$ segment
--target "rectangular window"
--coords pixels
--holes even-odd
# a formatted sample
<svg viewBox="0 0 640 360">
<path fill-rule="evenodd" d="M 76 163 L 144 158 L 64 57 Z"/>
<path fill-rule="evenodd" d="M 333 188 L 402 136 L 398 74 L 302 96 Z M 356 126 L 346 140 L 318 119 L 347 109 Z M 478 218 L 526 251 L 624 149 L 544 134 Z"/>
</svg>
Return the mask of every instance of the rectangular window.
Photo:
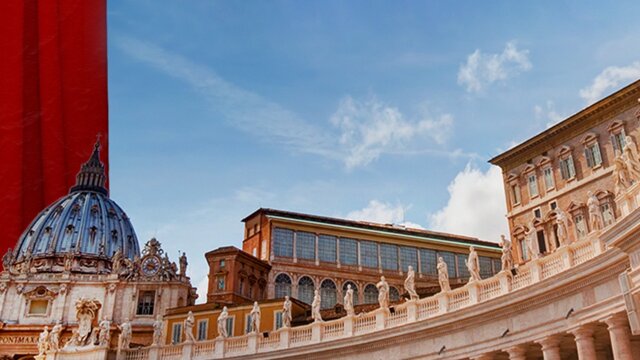
<svg viewBox="0 0 640 360">
<path fill-rule="evenodd" d="M 197 330 L 198 328 L 197 339 L 199 341 L 206 340 L 207 338 L 208 320 L 199 320 L 198 323 Z"/>
<path fill-rule="evenodd" d="M 520 204 L 521 201 L 520 196 L 520 189 L 519 185 L 515 184 L 513 184 L 512 186 L 511 184 L 511 189 L 512 201 L 513 205 L 517 205 Z"/>
<path fill-rule="evenodd" d="M 225 267 L 225 261 L 226 260 L 222 259 L 219 261 L 219 265 L 220 269 L 224 269 Z"/>
<path fill-rule="evenodd" d="M 490 277 L 493 275 L 492 259 L 488 257 L 480 256 L 479 255 L 480 274 L 483 279 Z"/>
<path fill-rule="evenodd" d="M 455 254 L 450 252 L 438 252 L 438 256 L 443 258 L 443 261 L 447 264 L 447 268 L 449 275 L 450 278 L 454 278 L 457 277 L 456 270 L 456 265 Z"/>
<path fill-rule="evenodd" d="M 437 258 L 436 251 L 428 249 L 420 249 L 419 254 L 420 252 L 421 272 L 424 274 L 433 275 L 437 275 Z"/>
<path fill-rule="evenodd" d="M 318 244 L 319 260 L 324 262 L 328 262 L 335 263 L 336 261 L 336 237 L 327 235 L 319 235 Z"/>
<path fill-rule="evenodd" d="M 380 248 L 381 264 L 382 268 L 386 270 L 391 270 L 398 271 L 398 259 L 397 246 L 393 245 L 385 244 L 380 244 Z"/>
<path fill-rule="evenodd" d="M 280 228 L 276 228 L 274 231 L 273 236 L 274 255 L 281 257 L 293 257 L 293 243 L 294 233 L 292 230 Z"/>
<path fill-rule="evenodd" d="M 227 334 L 230 336 L 234 336 L 234 317 L 232 317 L 230 316 L 226 321 L 226 326 Z"/>
<path fill-rule="evenodd" d="M 275 314 L 275 319 L 274 330 L 277 330 L 283 326 L 283 322 L 282 311 L 276 311 Z"/>
<path fill-rule="evenodd" d="M 416 248 L 408 247 L 400 247 L 400 263 L 404 272 L 408 271 L 408 266 L 412 266 L 414 271 L 418 271 L 417 250 Z"/>
<path fill-rule="evenodd" d="M 499 259 L 493 259 L 493 274 L 495 274 L 501 271 L 501 265 L 502 267 L 501 260 Z"/>
<path fill-rule="evenodd" d="M 551 202 L 549 206 L 550 206 L 550 208 L 552 211 L 556 209 L 557 207 L 557 203 L 558 202 L 555 201 Z"/>
<path fill-rule="evenodd" d="M 46 315 L 47 313 L 49 302 L 48 300 L 30 300 L 29 303 L 29 315 Z"/>
<path fill-rule="evenodd" d="M 357 255 L 357 244 L 356 240 L 352 239 L 344 238 L 340 238 L 340 261 L 342 265 L 358 265 L 357 260 L 358 260 Z"/>
<path fill-rule="evenodd" d="M 263 239 L 261 242 L 261 247 L 260 258 L 263 260 L 267 260 L 268 256 L 267 255 L 267 241 Z"/>
<path fill-rule="evenodd" d="M 528 176 L 528 180 L 529 192 L 530 197 L 534 197 L 538 195 L 538 189 L 537 182 L 537 178 L 535 174 L 533 174 Z"/>
<path fill-rule="evenodd" d="M 172 329 L 172 344 L 176 344 L 181 343 L 182 337 L 182 323 L 177 322 L 179 323 L 174 323 Z"/>
<path fill-rule="evenodd" d="M 601 205 L 601 210 L 603 218 L 604 225 L 607 226 L 611 225 L 614 221 L 615 219 L 613 213 L 613 212 L 609 203 L 605 203 Z"/>
<path fill-rule="evenodd" d="M 470 275 L 467 268 L 466 263 L 468 256 L 463 254 L 456 254 L 456 257 L 458 269 L 458 277 L 463 279 L 467 279 L 471 276 Z"/>
<path fill-rule="evenodd" d="M 522 256 L 522 260 L 528 260 L 529 257 L 528 256 L 527 250 L 526 241 L 525 239 L 520 239 L 519 241 L 520 249 Z"/>
<path fill-rule="evenodd" d="M 589 145 L 585 148 L 585 155 L 587 162 L 588 167 L 593 168 L 597 166 L 601 165 L 602 161 L 598 143 L 596 141 L 596 143 Z"/>
<path fill-rule="evenodd" d="M 306 232 L 296 232 L 296 255 L 298 259 L 315 260 L 315 234 Z"/>
<path fill-rule="evenodd" d="M 549 166 L 550 167 L 546 167 L 543 171 L 544 175 L 545 186 L 547 190 L 550 189 L 554 188 L 553 169 Z"/>
<path fill-rule="evenodd" d="M 536 218 L 540 219 L 541 217 L 541 210 L 540 208 L 536 208 L 533 212 L 535 218 Z"/>
<path fill-rule="evenodd" d="M 223 276 L 218 276 L 216 280 L 217 286 L 217 290 L 222 291 L 226 290 L 225 289 L 225 277 Z"/>
<path fill-rule="evenodd" d="M 368 241 L 360 241 L 360 256 L 361 266 L 365 267 L 374 268 L 378 268 L 378 244 L 374 242 Z"/>
<path fill-rule="evenodd" d="M 572 156 L 568 157 L 560 160 L 561 175 L 564 180 L 566 180 L 571 179 L 575 177 L 575 169 L 573 161 Z"/>
<path fill-rule="evenodd" d="M 140 291 L 138 298 L 137 310 L 136 315 L 153 315 L 154 311 L 155 291 Z"/>
<path fill-rule="evenodd" d="M 245 317 L 245 334 L 249 334 L 251 330 L 251 318 L 250 314 L 247 314 Z"/>
<path fill-rule="evenodd" d="M 584 238 L 587 234 L 588 232 L 586 224 L 584 220 L 584 218 L 581 214 L 574 216 L 574 220 L 576 235 L 577 238 L 580 239 Z"/>
<path fill-rule="evenodd" d="M 611 138 L 612 143 L 614 150 L 614 152 L 617 156 L 617 154 L 622 153 L 622 149 L 623 149 L 626 143 L 625 142 L 625 135 L 624 130 L 620 132 L 612 135 Z"/>
</svg>

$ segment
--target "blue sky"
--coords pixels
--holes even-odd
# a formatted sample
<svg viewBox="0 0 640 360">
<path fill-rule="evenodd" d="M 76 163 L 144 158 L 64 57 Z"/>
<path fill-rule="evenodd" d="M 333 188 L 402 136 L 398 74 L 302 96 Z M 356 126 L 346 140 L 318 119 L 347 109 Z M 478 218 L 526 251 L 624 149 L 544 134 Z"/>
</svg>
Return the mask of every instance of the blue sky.
<svg viewBox="0 0 640 360">
<path fill-rule="evenodd" d="M 500 172 L 485 163 L 489 158 L 640 77 L 639 2 L 623 1 L 608 5 L 600 2 L 538 2 L 288 1 L 122 1 L 108 3 L 111 194 L 131 216 L 141 242 L 155 235 L 174 258 L 180 249 L 189 255 L 194 285 L 201 285 L 207 270 L 203 252 L 225 245 L 241 246 L 243 226 L 239 220 L 261 206 L 322 215 L 400 223 L 496 240 L 506 224 Z"/>
</svg>

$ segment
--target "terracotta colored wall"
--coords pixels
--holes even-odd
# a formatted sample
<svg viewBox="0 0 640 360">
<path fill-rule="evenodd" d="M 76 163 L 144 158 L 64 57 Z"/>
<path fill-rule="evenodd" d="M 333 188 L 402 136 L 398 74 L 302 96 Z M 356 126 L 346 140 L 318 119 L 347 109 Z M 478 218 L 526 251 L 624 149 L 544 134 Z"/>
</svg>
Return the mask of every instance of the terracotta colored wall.
<svg viewBox="0 0 640 360">
<path fill-rule="evenodd" d="M 12 247 L 36 214 L 49 204 L 66 193 L 75 182 L 75 176 L 81 164 L 89 156 L 98 133 L 103 135 L 103 162 L 108 165 L 107 137 L 108 133 L 106 34 L 106 0 L 53 0 L 45 1 L 0 1 L 0 97 L 0 188 L 0 227 L 0 253 Z"/>
</svg>

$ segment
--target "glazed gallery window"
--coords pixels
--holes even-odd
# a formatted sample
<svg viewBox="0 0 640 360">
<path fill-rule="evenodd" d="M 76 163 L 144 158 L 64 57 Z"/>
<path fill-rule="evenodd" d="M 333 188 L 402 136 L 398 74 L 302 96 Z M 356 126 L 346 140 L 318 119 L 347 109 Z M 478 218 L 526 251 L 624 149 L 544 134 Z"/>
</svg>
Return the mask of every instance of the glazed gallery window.
<svg viewBox="0 0 640 360">
<path fill-rule="evenodd" d="M 576 235 L 577 238 L 580 239 L 584 238 L 587 234 L 588 232 L 586 223 L 584 219 L 583 215 L 579 214 L 575 216 L 574 217 L 573 221 L 574 220 Z"/>
<path fill-rule="evenodd" d="M 559 161 L 562 179 L 567 180 L 571 179 L 575 177 L 575 169 L 573 160 L 572 156 L 567 156 L 569 157 L 564 158 Z"/>
<path fill-rule="evenodd" d="M 615 218 L 613 214 L 613 212 L 609 203 L 605 203 L 601 205 L 601 210 L 603 218 L 604 225 L 607 226 L 611 225 L 614 222 Z"/>
<path fill-rule="evenodd" d="M 153 315 L 154 311 L 155 291 L 140 291 L 138 298 L 137 310 L 136 315 Z"/>
<path fill-rule="evenodd" d="M 321 284 L 320 288 L 321 302 L 321 308 L 326 309 L 334 307 L 336 303 L 337 299 L 337 289 L 335 283 L 329 279 L 325 279 Z"/>
<path fill-rule="evenodd" d="M 371 284 L 369 284 L 365 287 L 364 292 L 364 303 L 367 304 L 374 304 L 378 302 L 378 290 L 375 285 Z"/>
<path fill-rule="evenodd" d="M 424 274 L 437 275 L 437 260 L 436 251 L 427 249 L 419 249 L 420 258 L 421 272 Z"/>
<path fill-rule="evenodd" d="M 31 300 L 29 301 L 28 314 L 31 316 L 46 316 L 48 311 L 49 301 L 47 300 Z"/>
<path fill-rule="evenodd" d="M 538 195 L 539 193 L 538 194 L 537 178 L 535 174 L 532 174 L 528 176 L 528 183 L 529 193 L 530 197 L 534 197 Z"/>
<path fill-rule="evenodd" d="M 311 304 L 313 300 L 315 287 L 312 279 L 304 275 L 298 282 L 298 299 L 308 304 Z"/>
<path fill-rule="evenodd" d="M 460 278 L 468 278 L 471 276 L 470 275 L 467 268 L 466 263 L 468 257 L 469 256 L 460 254 L 456 254 L 457 263 L 458 269 L 458 273 Z"/>
<path fill-rule="evenodd" d="M 585 149 L 585 155 L 587 162 L 587 166 L 591 168 L 597 167 L 598 166 L 602 164 L 602 159 L 598 143 L 596 142 L 594 143 L 586 146 Z"/>
<path fill-rule="evenodd" d="M 319 260 L 323 262 L 328 262 L 335 263 L 337 257 L 336 237 L 327 235 L 319 235 L 318 240 L 318 250 Z"/>
<path fill-rule="evenodd" d="M 284 274 L 279 274 L 275 280 L 275 298 L 279 299 L 287 296 L 291 296 L 291 287 L 292 283 L 291 279 L 288 275 Z"/>
<path fill-rule="evenodd" d="M 520 239 L 519 241 L 520 251 L 522 255 L 522 260 L 528 260 L 528 256 L 526 243 L 525 239 Z"/>
<path fill-rule="evenodd" d="M 378 266 L 378 246 L 375 242 L 367 241 L 360 241 L 360 259 L 362 267 L 377 268 Z"/>
<path fill-rule="evenodd" d="M 511 187 L 511 195 L 512 203 L 513 205 L 517 205 L 521 203 L 520 192 L 520 186 L 517 184 L 512 184 Z"/>
<path fill-rule="evenodd" d="M 273 237 L 274 255 L 281 257 L 293 257 L 293 245 L 294 231 L 287 229 L 277 228 L 274 230 Z"/>
<path fill-rule="evenodd" d="M 397 288 L 393 287 L 390 287 L 389 292 L 389 300 L 393 302 L 395 301 L 399 301 L 400 299 L 400 294 Z"/>
<path fill-rule="evenodd" d="M 174 323 L 172 327 L 172 344 L 177 344 L 181 342 L 182 338 L 182 324 L 180 323 Z"/>
<path fill-rule="evenodd" d="M 201 341 L 202 340 L 206 340 L 207 338 L 208 320 L 200 320 L 199 322 L 198 320 L 197 331 L 197 340 Z"/>
<path fill-rule="evenodd" d="M 348 288 L 348 285 L 351 285 L 351 289 L 353 290 L 353 305 L 358 305 L 359 303 L 358 289 L 354 282 L 350 281 L 345 281 L 347 282 L 343 283 L 342 292 L 345 296 Z"/>
<path fill-rule="evenodd" d="M 277 330 L 283 326 L 283 320 L 282 311 L 277 311 L 273 313 L 275 314 L 274 322 L 274 330 Z"/>
<path fill-rule="evenodd" d="M 299 259 L 315 260 L 315 234 L 306 232 L 297 232 L 295 236 L 296 236 L 296 257 Z"/>
<path fill-rule="evenodd" d="M 438 256 L 443 258 L 443 260 L 447 265 L 448 274 L 450 278 L 455 278 L 456 276 L 456 267 L 455 256 L 453 253 L 449 252 L 438 252 Z"/>
<path fill-rule="evenodd" d="M 380 250 L 381 264 L 383 269 L 387 270 L 391 270 L 398 271 L 398 250 L 397 246 L 393 245 L 385 244 L 380 244 Z"/>
<path fill-rule="evenodd" d="M 492 259 L 488 257 L 480 256 L 479 255 L 480 274 L 482 278 L 486 278 L 490 277 L 494 274 L 493 272 Z"/>
<path fill-rule="evenodd" d="M 226 326 L 227 334 L 229 334 L 229 336 L 233 336 L 234 324 L 234 317 L 230 316 L 226 321 Z"/>
<path fill-rule="evenodd" d="M 251 316 L 250 314 L 246 314 L 245 319 L 245 334 L 249 334 L 251 331 Z M 260 330 L 259 328 L 258 331 Z"/>
<path fill-rule="evenodd" d="M 549 165 L 548 167 L 544 168 L 543 173 L 546 190 L 551 189 L 555 187 L 553 175 L 553 170 Z"/>
<path fill-rule="evenodd" d="M 340 263 L 344 265 L 357 265 L 357 244 L 356 240 L 345 238 L 340 238 Z"/>
<path fill-rule="evenodd" d="M 404 272 L 408 271 L 408 266 L 412 266 L 413 270 L 417 272 L 418 271 L 417 250 L 416 248 L 406 247 L 400 247 L 400 263 Z"/>
</svg>

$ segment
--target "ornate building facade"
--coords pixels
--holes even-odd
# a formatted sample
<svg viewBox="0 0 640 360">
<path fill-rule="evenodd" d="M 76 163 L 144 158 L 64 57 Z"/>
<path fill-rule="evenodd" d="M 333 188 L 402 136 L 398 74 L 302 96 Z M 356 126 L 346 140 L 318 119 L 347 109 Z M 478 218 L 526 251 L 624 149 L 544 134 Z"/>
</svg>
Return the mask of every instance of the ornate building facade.
<svg viewBox="0 0 640 360">
<path fill-rule="evenodd" d="M 151 344 L 152 325 L 157 315 L 163 315 L 168 308 L 193 304 L 196 295 L 186 274 L 186 257 L 180 258 L 180 266 L 170 260 L 156 239 L 148 240 L 141 253 L 134 228 L 125 212 L 110 198 L 104 186 L 105 178 L 104 167 L 100 160 L 99 144 L 97 143 L 91 156 L 78 174 L 76 185 L 64 196 L 39 213 L 18 240 L 14 249 L 6 253 L 3 258 L 4 271 L 0 275 L 0 356 L 28 359 L 39 352 L 37 346 L 39 336 L 44 326 L 55 329 L 55 337 L 50 342 L 51 348 L 81 349 L 98 343 L 98 325 L 103 329 L 100 343 L 105 349 L 116 346 L 115 336 L 103 337 L 111 331 L 117 335 L 120 324 L 128 323 L 132 331 L 131 344 L 140 346 Z"/>
</svg>

